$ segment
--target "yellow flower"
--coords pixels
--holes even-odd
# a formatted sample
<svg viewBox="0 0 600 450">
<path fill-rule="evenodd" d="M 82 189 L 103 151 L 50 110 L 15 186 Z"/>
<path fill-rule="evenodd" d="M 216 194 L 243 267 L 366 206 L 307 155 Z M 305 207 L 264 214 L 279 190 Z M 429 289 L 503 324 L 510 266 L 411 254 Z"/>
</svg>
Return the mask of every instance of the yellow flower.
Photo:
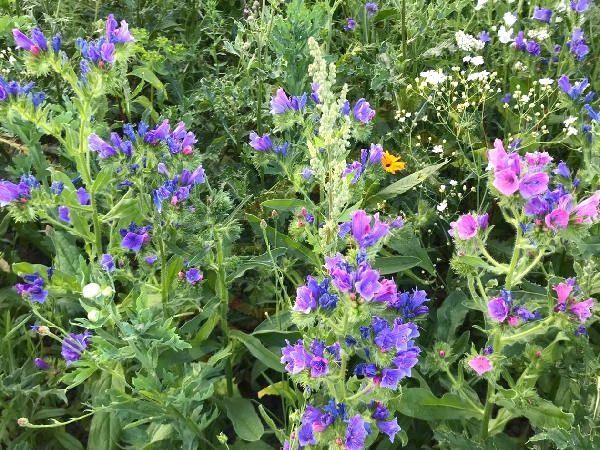
<svg viewBox="0 0 600 450">
<path fill-rule="evenodd" d="M 381 161 L 384 170 L 392 174 L 394 174 L 398 171 L 404 170 L 406 165 L 405 162 L 401 161 L 400 157 L 394 155 L 386 151 L 385 150 L 383 157 Z"/>
</svg>

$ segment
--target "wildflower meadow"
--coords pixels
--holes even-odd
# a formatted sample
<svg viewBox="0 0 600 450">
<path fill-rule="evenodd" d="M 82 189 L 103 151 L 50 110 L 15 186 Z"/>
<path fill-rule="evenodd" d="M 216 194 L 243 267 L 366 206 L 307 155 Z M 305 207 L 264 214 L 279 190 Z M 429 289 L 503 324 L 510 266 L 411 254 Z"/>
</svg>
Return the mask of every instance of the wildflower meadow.
<svg viewBox="0 0 600 450">
<path fill-rule="evenodd" d="M 134 450 L 195 449 L 262 450 L 460 449 L 471 450 L 553 449 L 600 450 L 600 3 L 594 0 L 383 0 L 378 2 L 307 0 L 125 0 L 0 0 L 0 449 Z"/>
</svg>

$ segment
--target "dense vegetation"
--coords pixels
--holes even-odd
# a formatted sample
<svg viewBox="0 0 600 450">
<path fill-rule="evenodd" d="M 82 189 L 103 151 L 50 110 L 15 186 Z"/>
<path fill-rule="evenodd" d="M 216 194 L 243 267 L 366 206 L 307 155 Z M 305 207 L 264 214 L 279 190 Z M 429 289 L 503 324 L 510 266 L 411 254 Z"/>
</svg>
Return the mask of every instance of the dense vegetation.
<svg viewBox="0 0 600 450">
<path fill-rule="evenodd" d="M 600 291 L 600 104 L 599 99 L 600 7 L 591 0 L 545 0 L 537 3 L 509 0 L 265 1 L 250 4 L 215 0 L 2 0 L 0 10 L 0 447 L 10 449 L 364 449 L 420 448 L 481 449 L 600 449 L 600 341 L 597 296 Z"/>
</svg>

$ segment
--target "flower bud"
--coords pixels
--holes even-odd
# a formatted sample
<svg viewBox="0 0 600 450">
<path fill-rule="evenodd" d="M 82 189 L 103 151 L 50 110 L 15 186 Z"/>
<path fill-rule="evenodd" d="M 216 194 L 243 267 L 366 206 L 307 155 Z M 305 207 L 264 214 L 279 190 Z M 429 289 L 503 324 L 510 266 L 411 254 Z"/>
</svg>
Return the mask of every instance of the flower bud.
<svg viewBox="0 0 600 450">
<path fill-rule="evenodd" d="M 276 210 L 272 210 L 271 214 L 271 218 L 275 219 L 276 218 L 279 216 L 278 212 Z"/>
<path fill-rule="evenodd" d="M 99 310 L 95 309 L 91 309 L 88 313 L 87 316 L 89 321 L 94 322 L 98 321 L 100 314 Z"/>
<path fill-rule="evenodd" d="M 42 335 L 43 336 L 49 334 L 50 331 L 48 327 L 41 325 L 43 326 L 39 326 L 37 329 L 38 334 Z"/>
<path fill-rule="evenodd" d="M 17 420 L 17 424 L 22 427 L 27 427 L 25 426 L 29 425 L 29 421 L 28 418 L 22 417 L 18 419 Z"/>
<path fill-rule="evenodd" d="M 262 218 L 260 222 L 260 226 L 262 229 L 266 229 L 267 228 L 267 224 L 265 220 L 263 219 Z"/>
<path fill-rule="evenodd" d="M 82 290 L 82 296 L 85 298 L 90 299 L 94 299 L 100 295 L 101 293 L 101 288 L 99 284 L 95 283 L 90 283 L 86 285 L 85 285 Z"/>
<path fill-rule="evenodd" d="M 445 358 L 446 354 L 447 353 L 443 350 L 440 350 L 438 353 L 439 357 L 441 358 Z"/>
<path fill-rule="evenodd" d="M 110 297 L 113 293 L 112 287 L 108 286 L 103 289 L 102 290 L 102 295 L 106 297 Z"/>
</svg>

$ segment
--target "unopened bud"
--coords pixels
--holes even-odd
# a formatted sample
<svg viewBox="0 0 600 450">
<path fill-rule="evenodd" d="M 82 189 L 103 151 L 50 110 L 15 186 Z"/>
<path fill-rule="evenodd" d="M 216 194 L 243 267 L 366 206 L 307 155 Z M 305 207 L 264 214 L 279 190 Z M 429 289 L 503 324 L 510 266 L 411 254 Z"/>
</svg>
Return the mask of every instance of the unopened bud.
<svg viewBox="0 0 600 450">
<path fill-rule="evenodd" d="M 277 211 L 276 210 L 272 210 L 271 213 L 271 217 L 274 219 L 278 217 L 279 215 Z"/>
<path fill-rule="evenodd" d="M 103 289 L 102 290 L 102 295 L 106 297 L 110 297 L 113 293 L 112 287 L 108 286 Z"/>
<path fill-rule="evenodd" d="M 27 427 L 25 426 L 29 425 L 29 421 L 28 418 L 22 417 L 17 419 L 17 424 L 22 427 Z"/>
<path fill-rule="evenodd" d="M 98 321 L 100 314 L 99 310 L 95 309 L 91 309 L 88 313 L 87 316 L 89 321 L 94 322 Z"/>
<path fill-rule="evenodd" d="M 443 350 L 440 350 L 438 353 L 439 357 L 441 358 L 445 358 L 446 354 L 447 353 Z"/>
<path fill-rule="evenodd" d="M 49 334 L 50 331 L 48 327 L 41 325 L 43 326 L 39 326 L 37 329 L 38 334 L 43 335 L 41 336 Z"/>
<path fill-rule="evenodd" d="M 542 352 L 538 350 L 538 351 L 535 352 L 535 356 L 536 358 L 540 358 L 542 356 Z"/>
<path fill-rule="evenodd" d="M 263 219 L 262 218 L 260 222 L 260 226 L 262 229 L 266 229 L 267 227 L 267 222 Z"/>
<path fill-rule="evenodd" d="M 222 444 L 226 444 L 228 441 L 228 437 L 222 432 L 217 435 L 217 440 Z"/>
<path fill-rule="evenodd" d="M 99 284 L 95 283 L 90 283 L 86 285 L 85 285 L 82 290 L 82 296 L 85 298 L 90 299 L 94 299 L 100 295 L 101 293 L 101 288 Z"/>
</svg>

